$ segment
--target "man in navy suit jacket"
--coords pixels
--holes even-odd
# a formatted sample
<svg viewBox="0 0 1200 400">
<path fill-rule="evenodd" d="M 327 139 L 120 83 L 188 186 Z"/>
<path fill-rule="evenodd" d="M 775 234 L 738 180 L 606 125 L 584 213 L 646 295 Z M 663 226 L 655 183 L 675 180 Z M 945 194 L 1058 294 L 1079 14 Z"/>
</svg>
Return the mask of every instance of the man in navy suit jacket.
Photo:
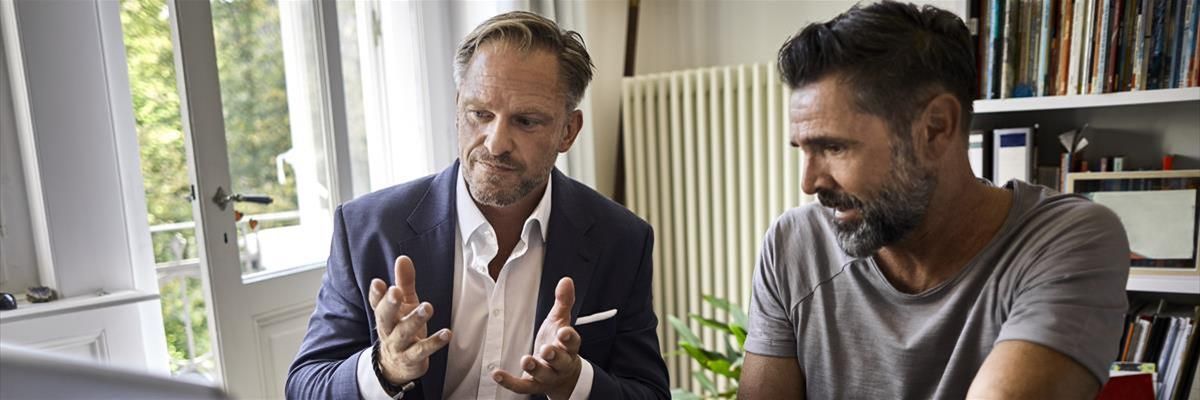
<svg viewBox="0 0 1200 400">
<path fill-rule="evenodd" d="M 315 312 L 287 380 L 288 398 L 517 398 L 531 395 L 559 399 L 668 398 L 667 370 L 660 353 L 651 298 L 653 232 L 650 226 L 627 210 L 552 168 L 557 154 L 568 151 L 582 125 L 582 113 L 575 109 L 591 76 L 592 64 L 577 33 L 561 30 L 553 22 L 534 14 L 518 12 L 499 15 L 480 25 L 460 46 L 455 63 L 458 111 L 459 161 L 439 174 L 369 194 L 340 206 L 335 214 L 332 248 Z"/>
</svg>

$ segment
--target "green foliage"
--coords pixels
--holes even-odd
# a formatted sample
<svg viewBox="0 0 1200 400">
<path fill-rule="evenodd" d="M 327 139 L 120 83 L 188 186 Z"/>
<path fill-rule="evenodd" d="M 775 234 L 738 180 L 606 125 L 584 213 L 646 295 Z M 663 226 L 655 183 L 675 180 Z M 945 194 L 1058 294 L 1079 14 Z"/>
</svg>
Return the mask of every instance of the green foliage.
<svg viewBox="0 0 1200 400">
<path fill-rule="evenodd" d="M 679 337 L 678 345 L 681 350 L 703 368 L 692 372 L 693 376 L 703 390 L 703 394 L 697 394 L 678 389 L 672 389 L 672 398 L 677 399 L 695 400 L 710 398 L 726 399 L 736 397 L 737 391 L 736 383 L 740 377 L 744 356 L 743 347 L 746 336 L 747 317 L 741 307 L 726 300 L 707 295 L 703 299 L 732 318 L 727 322 L 690 313 L 689 318 L 697 322 L 703 327 L 724 333 L 725 349 L 707 349 L 693 330 L 683 321 L 673 316 L 668 316 L 668 321 Z M 725 391 L 719 391 L 709 374 L 728 377 L 734 382 L 731 388 Z"/>
<path fill-rule="evenodd" d="M 295 210 L 297 205 L 294 175 L 289 172 L 283 184 L 276 177 L 275 157 L 292 147 L 278 6 L 274 0 L 223 0 L 212 2 L 213 24 L 233 191 L 269 195 L 276 200 L 271 206 L 245 206 L 248 214 Z M 146 197 L 148 222 L 151 226 L 193 221 L 192 208 L 187 196 L 191 194 L 168 9 L 164 0 L 121 0 L 121 17 Z M 197 276 L 161 281 L 162 309 L 169 352 L 174 373 L 185 368 L 186 361 L 211 351 L 203 292 Z M 193 229 L 153 233 L 152 237 L 155 259 L 158 263 L 198 257 Z M 188 331 L 186 322 L 190 322 L 195 353 L 188 355 Z M 210 366 L 201 365 L 200 372 L 212 371 Z"/>
</svg>

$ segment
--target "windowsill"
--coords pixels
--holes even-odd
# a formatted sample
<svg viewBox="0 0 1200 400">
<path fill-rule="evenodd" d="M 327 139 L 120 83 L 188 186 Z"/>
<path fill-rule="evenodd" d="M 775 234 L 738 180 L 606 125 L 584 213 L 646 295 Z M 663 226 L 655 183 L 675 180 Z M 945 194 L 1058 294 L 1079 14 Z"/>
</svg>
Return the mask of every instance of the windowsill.
<svg viewBox="0 0 1200 400">
<path fill-rule="evenodd" d="M 18 301 L 18 308 L 14 310 L 0 311 L 0 323 L 11 323 L 29 319 L 53 316 L 102 308 L 111 307 L 151 300 L 159 299 L 159 294 L 132 290 L 123 290 L 102 295 L 79 296 L 61 299 L 46 303 L 31 303 L 23 299 Z M 24 294 L 13 294 L 20 298 L 24 298 Z"/>
</svg>

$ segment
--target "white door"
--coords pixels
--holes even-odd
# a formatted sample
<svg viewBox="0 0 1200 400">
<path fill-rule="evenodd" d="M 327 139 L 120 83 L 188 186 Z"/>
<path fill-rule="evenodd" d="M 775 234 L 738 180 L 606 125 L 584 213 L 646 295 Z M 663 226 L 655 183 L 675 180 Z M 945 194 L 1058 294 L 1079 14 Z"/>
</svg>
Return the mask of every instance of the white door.
<svg viewBox="0 0 1200 400">
<path fill-rule="evenodd" d="M 336 34 L 327 40 L 324 31 L 334 16 L 332 1 L 256 0 L 169 0 L 178 84 L 194 198 L 203 285 L 208 301 L 218 375 L 225 388 L 238 398 L 282 398 L 288 367 L 298 349 L 312 311 L 329 248 L 333 208 L 351 193 L 339 184 L 336 153 L 334 126 L 345 127 L 336 78 L 329 76 L 330 54 L 336 55 Z"/>
</svg>

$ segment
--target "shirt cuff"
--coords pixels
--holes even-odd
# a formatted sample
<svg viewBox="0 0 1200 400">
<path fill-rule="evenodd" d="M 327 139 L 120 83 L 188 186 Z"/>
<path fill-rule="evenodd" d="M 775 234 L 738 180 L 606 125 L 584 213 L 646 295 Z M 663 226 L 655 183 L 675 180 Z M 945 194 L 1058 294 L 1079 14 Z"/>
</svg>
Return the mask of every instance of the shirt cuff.
<svg viewBox="0 0 1200 400">
<path fill-rule="evenodd" d="M 581 371 L 575 387 L 569 397 L 569 400 L 587 400 L 590 394 L 593 383 L 594 373 L 592 365 L 587 360 L 580 357 L 581 363 Z"/>
<path fill-rule="evenodd" d="M 377 376 L 374 371 L 374 361 L 372 348 L 369 347 L 361 352 L 358 358 L 357 371 L 357 384 L 359 391 L 361 400 L 393 400 L 403 398 L 403 392 L 399 393 L 398 397 L 394 399 L 385 392 Z"/>
</svg>

